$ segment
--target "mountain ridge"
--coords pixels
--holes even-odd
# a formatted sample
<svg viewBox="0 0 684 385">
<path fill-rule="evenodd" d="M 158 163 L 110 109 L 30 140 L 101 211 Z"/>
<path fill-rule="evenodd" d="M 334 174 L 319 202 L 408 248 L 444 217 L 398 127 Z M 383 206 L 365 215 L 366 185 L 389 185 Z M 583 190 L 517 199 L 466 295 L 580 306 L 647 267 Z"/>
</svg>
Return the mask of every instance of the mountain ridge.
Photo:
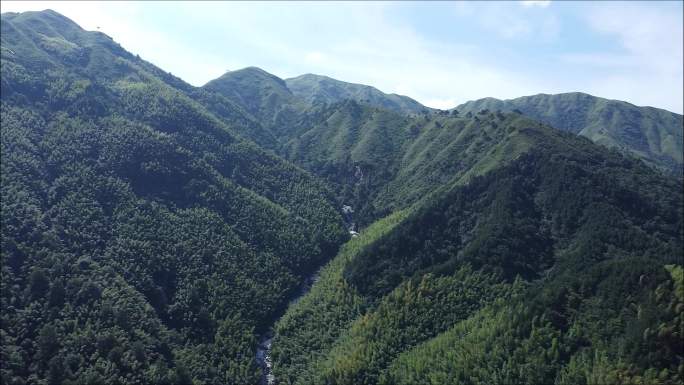
<svg viewBox="0 0 684 385">
<path fill-rule="evenodd" d="M 441 111 L 428 108 L 408 97 L 392 94 L 385 94 L 371 86 L 349 83 L 321 75 L 307 74 L 282 80 L 272 75 L 281 88 L 281 93 L 260 104 L 274 103 L 274 98 L 283 102 L 279 106 L 287 106 L 279 112 L 270 107 L 268 116 L 276 116 L 280 119 L 270 124 L 273 130 L 281 130 L 277 127 L 297 125 L 302 119 L 302 112 L 313 106 L 315 108 L 322 103 L 328 104 L 351 100 L 374 107 L 409 115 L 432 114 L 474 113 L 485 110 L 517 111 L 562 130 L 585 136 L 598 143 L 637 156 L 652 166 L 673 175 L 684 175 L 684 159 L 682 155 L 683 142 L 682 131 L 683 120 L 682 115 L 658 108 L 636 106 L 627 102 L 602 98 L 581 92 L 574 92 L 555 94 L 539 94 L 504 100 L 490 97 L 467 102 L 447 111 Z M 288 133 L 273 133 L 276 137 L 287 140 Z"/>
<path fill-rule="evenodd" d="M 656 109 L 674 114 L 683 115 L 664 108 L 647 105 L 640 105 L 619 99 L 615 99 L 591 94 L 583 91 L 565 91 L 567 92 L 549 93 L 541 92 L 536 94 L 524 95 L 505 99 L 493 97 L 487 97 L 469 100 L 458 105 L 448 110 L 450 111 L 456 109 L 460 106 L 466 105 L 470 102 L 491 100 L 492 101 L 497 101 L 508 102 L 523 98 L 531 98 L 543 96 L 544 97 L 549 97 L 567 95 L 576 95 L 584 97 L 598 98 L 610 101 L 618 102 L 622 102 L 638 108 Z"/>
<path fill-rule="evenodd" d="M 254 358 L 256 338 L 285 307 L 311 269 L 327 260 L 348 236 L 329 190 L 315 176 L 243 137 L 250 124 L 257 124 L 238 107 L 218 99 L 225 114 L 217 117 L 204 107 L 198 90 L 126 51 L 102 33 L 85 31 L 54 16 L 54 12 L 38 12 L 2 17 L 2 93 L 0 97 L 2 118 L 2 233 L 2 342 L 0 375 L 3 383 L 27 382 L 29 377 L 52 383 L 86 383 L 123 382 L 188 384 L 192 381 L 254 383 L 260 378 Z M 28 308 L 39 309 L 45 316 L 35 320 Z M 102 371 L 96 362 L 110 362 L 108 371 Z M 34 324 L 24 332 L 21 325 Z"/>
<path fill-rule="evenodd" d="M 391 102 L 386 94 L 323 93 L 321 102 L 306 101 L 320 92 L 314 88 L 297 97 L 284 80 L 255 67 L 230 72 L 197 88 L 128 52 L 103 33 L 83 31 L 50 12 L 2 15 L 1 56 L 1 158 L 0 295 L 0 381 L 8 384 L 43 383 L 258 384 L 265 373 L 257 362 L 259 340 L 274 335 L 266 354 L 279 384 L 521 383 L 566 385 L 604 383 L 680 384 L 684 374 L 681 249 L 684 243 L 682 180 L 656 171 L 632 155 L 640 141 L 630 142 L 631 133 L 660 132 L 649 114 L 624 126 L 624 148 L 609 148 L 568 125 L 566 131 L 523 113 L 486 108 L 494 99 L 465 111 L 410 112 Z M 576 110 L 554 103 L 549 115 L 562 121 Z M 299 302 L 287 305 L 309 278 L 315 283 Z"/>
<path fill-rule="evenodd" d="M 293 93 L 304 98 L 311 104 L 336 102 L 346 99 L 352 99 L 378 107 L 389 109 L 399 112 L 413 113 L 413 114 L 425 112 L 434 111 L 433 109 L 425 106 L 407 96 L 395 94 L 388 94 L 383 92 L 372 86 L 347 82 L 331 78 L 327 76 L 314 74 L 305 74 L 284 80 Z"/>
<path fill-rule="evenodd" d="M 504 100 L 488 98 L 467 102 L 455 108 L 456 111 L 473 113 L 483 109 L 510 111 L 517 110 L 522 113 L 551 125 L 559 129 L 585 136 L 598 143 L 630 153 L 644 160 L 651 165 L 675 175 L 682 175 L 683 168 L 682 145 L 684 141 L 682 130 L 684 123 L 682 115 L 654 107 L 639 107 L 627 102 L 602 98 L 579 92 L 557 94 L 539 94 Z"/>
</svg>

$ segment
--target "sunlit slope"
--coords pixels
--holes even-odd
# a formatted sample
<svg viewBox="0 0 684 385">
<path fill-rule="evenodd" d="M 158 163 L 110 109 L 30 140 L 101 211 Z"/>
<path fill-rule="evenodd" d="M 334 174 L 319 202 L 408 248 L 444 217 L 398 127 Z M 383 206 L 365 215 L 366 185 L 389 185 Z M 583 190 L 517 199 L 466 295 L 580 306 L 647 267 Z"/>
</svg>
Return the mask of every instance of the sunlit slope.
<svg viewBox="0 0 684 385">
<path fill-rule="evenodd" d="M 406 96 L 394 94 L 386 94 L 371 86 L 345 82 L 320 75 L 307 74 L 284 80 L 293 94 L 302 98 L 310 104 L 331 104 L 345 100 L 354 100 L 371 106 L 407 114 L 417 114 L 433 110 Z"/>
<path fill-rule="evenodd" d="M 321 277 L 320 287 L 334 287 L 353 296 L 353 319 L 346 318 L 339 331 L 313 326 L 339 308 L 339 296 L 314 290 L 280 322 L 274 341 L 284 350 L 276 358 L 275 373 L 287 383 L 307 384 L 442 383 L 594 383 L 597 379 L 636 378 L 660 379 L 656 383 L 675 383 L 681 379 L 682 359 L 672 343 L 660 346 L 660 338 L 681 342 L 681 320 L 672 309 L 678 302 L 663 295 L 676 289 L 665 266 L 679 261 L 683 244 L 681 183 L 658 174 L 638 161 L 584 139 L 522 118 L 516 118 L 493 143 L 490 156 L 454 182 L 420 200 L 394 224 L 380 237 L 370 236 L 367 243 L 345 262 L 341 274 Z M 311 363 L 303 370 L 288 358 L 303 355 L 302 335 L 315 349 L 303 359 Z M 288 324 L 296 318 L 299 329 Z"/>
<path fill-rule="evenodd" d="M 542 94 L 507 100 L 488 98 L 468 102 L 455 108 L 462 113 L 477 112 L 483 109 L 509 111 L 518 110 L 524 114 L 563 130 L 587 137 L 597 143 L 636 155 L 651 164 L 676 175 L 682 175 L 682 154 L 684 129 L 682 115 L 651 107 L 639 107 L 625 102 L 601 98 L 582 93 L 565 93 L 554 95 Z"/>
</svg>

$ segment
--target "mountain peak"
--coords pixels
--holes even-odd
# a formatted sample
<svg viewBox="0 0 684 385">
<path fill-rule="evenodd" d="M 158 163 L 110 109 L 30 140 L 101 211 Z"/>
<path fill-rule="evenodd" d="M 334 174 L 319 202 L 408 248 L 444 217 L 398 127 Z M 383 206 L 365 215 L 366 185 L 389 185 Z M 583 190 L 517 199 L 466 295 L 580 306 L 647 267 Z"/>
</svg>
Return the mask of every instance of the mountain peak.
<svg viewBox="0 0 684 385">
<path fill-rule="evenodd" d="M 42 28 L 49 27 L 53 29 L 74 30 L 84 31 L 77 23 L 65 16 L 51 9 L 46 9 L 41 11 L 28 11 L 19 13 L 15 12 L 2 13 L 2 18 L 8 21 L 27 22 L 34 24 L 34 28 L 38 26 L 36 22 L 41 22 L 45 24 Z"/>
<path fill-rule="evenodd" d="M 203 87 L 211 87 L 218 82 L 234 82 L 236 81 L 241 82 L 245 81 L 274 82 L 278 84 L 282 87 L 287 88 L 284 81 L 278 77 L 256 66 L 250 66 L 236 70 L 228 71 L 218 78 L 210 81 Z"/>
<path fill-rule="evenodd" d="M 418 102 L 406 96 L 385 93 L 372 86 L 346 82 L 334 79 L 326 76 L 309 73 L 284 80 L 294 95 L 301 97 L 311 104 L 322 103 L 333 103 L 347 99 L 351 99 L 374 106 L 404 113 L 419 113 L 430 109 Z"/>
<path fill-rule="evenodd" d="M 259 67 L 255 66 L 248 66 L 243 68 L 235 70 L 230 71 L 232 70 L 227 71 L 224 75 L 231 74 L 235 75 L 236 74 L 249 74 L 263 76 L 274 77 L 278 78 L 276 76 L 266 71 Z"/>
<path fill-rule="evenodd" d="M 345 84 L 356 84 L 352 83 L 346 82 L 329 77 L 324 75 L 311 73 L 308 73 L 286 79 L 284 80 L 287 82 L 293 81 L 294 82 L 299 81 L 328 82 L 335 82 Z"/>
<path fill-rule="evenodd" d="M 231 100 L 241 106 L 251 114 L 256 117 L 262 117 L 273 113 L 272 106 L 289 103 L 293 100 L 293 95 L 283 80 L 276 76 L 267 72 L 260 68 L 251 66 L 244 68 L 227 72 L 217 79 L 212 80 L 205 84 L 202 88 L 219 94 Z"/>
</svg>

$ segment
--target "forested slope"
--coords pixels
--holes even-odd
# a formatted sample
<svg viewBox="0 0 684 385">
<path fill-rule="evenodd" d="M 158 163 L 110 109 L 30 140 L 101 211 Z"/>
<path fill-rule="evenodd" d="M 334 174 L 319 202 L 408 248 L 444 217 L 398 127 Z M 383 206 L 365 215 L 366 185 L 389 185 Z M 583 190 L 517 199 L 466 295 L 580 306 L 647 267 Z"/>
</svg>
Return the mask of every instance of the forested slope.
<svg viewBox="0 0 684 385">
<path fill-rule="evenodd" d="M 628 103 L 603 99 L 580 93 L 527 97 L 506 101 L 489 98 L 467 103 L 452 111 L 421 110 L 419 114 L 391 107 L 372 98 L 363 98 L 343 87 L 346 83 L 320 76 L 308 75 L 283 81 L 256 68 L 230 72 L 204 87 L 221 96 L 231 97 L 238 89 L 242 97 L 232 96 L 235 101 L 243 100 L 248 95 L 253 106 L 243 106 L 269 112 L 263 121 L 270 129 L 275 143 L 269 147 L 282 156 L 324 178 L 337 193 L 338 203 L 354 207 L 356 224 L 363 227 L 397 209 L 406 207 L 437 186 L 450 183 L 475 162 L 482 161 L 484 167 L 490 156 L 506 156 L 507 151 L 490 154 L 498 125 L 507 125 L 519 114 L 590 139 L 594 142 L 643 159 L 646 163 L 669 174 L 681 173 L 682 133 L 682 116 L 664 110 L 634 106 Z M 253 131 L 252 138 L 259 142 L 259 131 Z M 329 92 L 337 97 L 325 97 Z"/>
<path fill-rule="evenodd" d="M 259 378 L 254 358 L 255 332 L 266 327 L 297 289 L 304 275 L 331 256 L 346 236 L 340 216 L 331 204 L 332 194 L 310 174 L 241 138 L 226 121 L 214 116 L 192 98 L 192 87 L 123 50 L 103 33 L 85 31 L 56 12 L 2 14 L 2 383 L 189 383 L 254 383 Z"/>
<path fill-rule="evenodd" d="M 674 384 L 681 381 L 683 372 L 681 297 L 673 292 L 681 285 L 682 215 L 681 182 L 655 173 L 639 161 L 610 151 L 581 138 L 521 119 L 500 128 L 508 133 L 495 147 L 526 143 L 518 155 L 503 162 L 493 162 L 464 180 L 415 204 L 400 222 L 391 221 L 380 237 L 375 230 L 357 240 L 353 257 L 337 256 L 336 275 L 324 276 L 312 292 L 278 322 L 274 339 L 275 373 L 286 383 L 374 384 L 378 383 L 557 384 L 631 383 Z M 333 333 L 325 326 L 330 323 L 342 326 Z M 330 322 L 331 314 L 338 314 L 336 322 Z M 296 362 L 308 362 L 305 370 Z M 336 292 L 323 289 L 334 285 Z"/>
<path fill-rule="evenodd" d="M 681 116 L 581 95 L 541 97 L 512 108 L 505 102 L 473 102 L 454 111 L 425 110 L 415 101 L 367 87 L 309 75 L 285 81 L 254 67 L 229 72 L 201 87 L 193 87 L 124 50 L 103 33 L 86 31 L 53 11 L 2 14 L 1 57 L 1 279 L 0 377 L 3 383 L 256 384 L 261 376 L 254 359 L 257 340 L 275 321 L 273 344 L 274 373 L 280 384 L 578 384 L 617 383 L 679 384 L 684 377 L 682 273 L 683 213 L 682 180 L 656 171 L 648 165 L 671 171 L 681 166 L 681 129 Z M 289 300 L 310 274 L 329 259 L 309 294 L 285 310 Z M 362 232 L 338 249 L 347 238 L 344 224 Z"/>
<path fill-rule="evenodd" d="M 411 117 L 362 105 L 351 100 L 341 105 L 335 105 L 320 113 L 322 121 L 286 143 L 284 155 L 315 173 L 324 177 L 339 191 L 343 200 L 352 204 L 357 210 L 357 218 L 362 227 L 377 218 L 408 206 L 437 188 L 454 183 L 478 163 L 483 167 L 491 160 L 516 156 L 518 150 L 511 148 L 496 153 L 494 146 L 507 132 L 499 128 L 525 118 L 512 114 L 480 114 L 473 117 L 461 117 L 438 115 Z"/>
<path fill-rule="evenodd" d="M 236 79 L 251 78 L 250 82 L 238 86 L 242 95 L 259 95 L 250 99 L 257 110 L 269 109 L 272 100 L 281 100 L 275 116 L 281 121 L 269 123 L 270 129 L 278 144 L 271 148 L 277 153 L 325 180 L 335 193 L 339 205 L 350 205 L 354 210 L 354 219 L 358 227 L 365 227 L 373 221 L 410 205 L 433 190 L 456 182 L 476 165 L 480 168 L 488 168 L 488 163 L 516 156 L 525 144 L 521 142 L 496 150 L 493 145 L 507 133 L 498 128 L 526 120 L 533 125 L 538 123 L 514 113 L 481 113 L 460 115 L 446 112 L 411 115 L 380 108 L 351 99 L 329 104 L 307 105 L 282 88 L 282 83 L 256 69 L 247 69 L 229 73 L 203 87 L 220 95 L 240 100 L 238 96 L 231 96 Z M 265 82 L 269 85 L 263 89 L 279 91 L 264 91 L 260 85 Z"/>
</svg>

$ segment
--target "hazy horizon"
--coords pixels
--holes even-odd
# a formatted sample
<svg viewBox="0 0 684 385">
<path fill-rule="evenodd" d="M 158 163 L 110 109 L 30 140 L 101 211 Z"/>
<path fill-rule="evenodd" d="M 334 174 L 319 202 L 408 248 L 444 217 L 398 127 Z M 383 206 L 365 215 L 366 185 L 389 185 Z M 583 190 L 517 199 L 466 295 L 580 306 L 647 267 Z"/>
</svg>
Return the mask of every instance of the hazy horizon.
<svg viewBox="0 0 684 385">
<path fill-rule="evenodd" d="M 681 114 L 683 110 L 682 2 L 539 2 L 461 3 L 352 3 L 114 2 L 27 2 L 1 1 L 2 12 L 54 9 L 88 30 L 101 30 L 130 51 L 197 87 L 229 71 L 254 65 L 282 78 L 314 73 L 349 82 L 371 85 L 385 92 L 406 95 L 430 107 L 448 109 L 467 101 L 486 97 L 505 99 L 542 93 L 584 92 L 600 97 L 622 100 L 638 105 L 662 108 Z"/>
</svg>

